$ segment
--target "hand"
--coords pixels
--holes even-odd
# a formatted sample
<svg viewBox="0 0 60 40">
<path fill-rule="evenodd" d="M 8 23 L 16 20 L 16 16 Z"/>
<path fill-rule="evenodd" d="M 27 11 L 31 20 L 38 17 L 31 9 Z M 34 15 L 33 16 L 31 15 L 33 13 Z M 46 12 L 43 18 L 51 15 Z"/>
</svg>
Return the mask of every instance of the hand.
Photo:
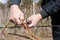
<svg viewBox="0 0 60 40">
<path fill-rule="evenodd" d="M 17 5 L 12 5 L 10 8 L 10 20 L 14 22 L 12 23 L 19 24 L 17 25 L 21 24 L 19 19 L 23 20 L 24 19 L 24 15 L 22 11 L 21 11 Z"/>
<path fill-rule="evenodd" d="M 37 15 L 33 15 L 26 19 L 29 21 L 31 21 L 31 24 L 28 25 L 29 27 L 36 26 L 38 23 L 42 18 L 43 17 L 39 14 L 35 14 Z"/>
</svg>

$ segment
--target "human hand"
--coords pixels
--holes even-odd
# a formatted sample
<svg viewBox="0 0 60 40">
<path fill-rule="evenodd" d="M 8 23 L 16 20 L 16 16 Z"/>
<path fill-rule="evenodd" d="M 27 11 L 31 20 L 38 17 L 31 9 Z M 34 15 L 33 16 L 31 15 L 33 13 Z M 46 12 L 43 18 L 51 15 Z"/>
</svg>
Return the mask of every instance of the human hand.
<svg viewBox="0 0 60 40">
<path fill-rule="evenodd" d="M 12 5 L 10 8 L 10 20 L 15 24 L 19 24 L 17 25 L 21 24 L 20 20 L 19 19 L 23 20 L 24 19 L 24 15 L 22 11 L 21 11 L 17 5 Z"/>
<path fill-rule="evenodd" d="M 28 24 L 29 27 L 36 26 L 42 18 L 43 17 L 39 14 L 34 14 L 36 15 L 33 15 L 26 19 L 32 23 Z"/>
</svg>

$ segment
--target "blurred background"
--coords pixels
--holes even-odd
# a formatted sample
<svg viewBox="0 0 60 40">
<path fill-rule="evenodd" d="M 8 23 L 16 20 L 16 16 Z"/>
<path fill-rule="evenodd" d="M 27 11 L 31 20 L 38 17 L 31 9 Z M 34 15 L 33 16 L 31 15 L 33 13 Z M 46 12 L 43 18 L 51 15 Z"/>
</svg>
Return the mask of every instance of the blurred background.
<svg viewBox="0 0 60 40">
<path fill-rule="evenodd" d="M 51 25 L 51 18 L 50 17 L 43 19 L 42 21 L 39 22 L 38 26 L 41 26 L 41 27 L 34 27 L 34 28 L 31 28 L 31 30 L 33 30 L 33 32 L 35 35 L 41 36 L 43 40 L 47 39 L 46 40 L 52 40 L 52 28 L 51 27 L 49 27 L 49 25 Z M 40 8 L 43 0 L 21 0 L 21 3 L 19 7 L 24 12 L 25 15 L 24 16 L 25 16 L 25 19 L 31 15 L 33 14 L 36 14 L 40 12 Z M 0 0 L 0 27 L 4 27 L 5 25 L 4 24 L 6 24 L 7 22 L 9 22 L 9 16 L 11 15 L 9 14 L 9 8 L 8 5 L 9 5 L 9 2 L 10 0 Z M 21 28 L 18 30 L 19 32 L 18 33 L 24 34 L 24 30 L 22 30 L 23 28 Z M 10 26 L 14 25 L 11 23 L 8 25 L 9 28 Z M 10 32 L 11 31 L 11 29 L 7 29 L 7 30 L 10 30 L 8 32 Z M 42 26 L 48 26 L 48 27 L 42 27 Z M 47 3 L 47 0 L 46 0 Z M 1 31 L 1 28 L 0 28 Z M 14 29 L 13 29 L 14 30 Z M 20 30 L 20 31 L 19 31 Z M 13 32 L 13 31 L 12 32 Z"/>
</svg>

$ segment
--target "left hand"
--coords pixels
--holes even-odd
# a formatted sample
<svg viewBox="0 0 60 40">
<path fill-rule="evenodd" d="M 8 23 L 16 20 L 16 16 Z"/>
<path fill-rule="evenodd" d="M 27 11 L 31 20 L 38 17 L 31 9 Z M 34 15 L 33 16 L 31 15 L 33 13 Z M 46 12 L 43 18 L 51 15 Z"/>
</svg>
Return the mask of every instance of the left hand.
<svg viewBox="0 0 60 40">
<path fill-rule="evenodd" d="M 12 5 L 10 8 L 10 18 L 9 18 L 11 22 L 13 22 L 15 24 L 20 25 L 21 24 L 20 19 L 23 20 L 24 18 L 24 13 L 19 9 L 18 5 Z"/>
</svg>

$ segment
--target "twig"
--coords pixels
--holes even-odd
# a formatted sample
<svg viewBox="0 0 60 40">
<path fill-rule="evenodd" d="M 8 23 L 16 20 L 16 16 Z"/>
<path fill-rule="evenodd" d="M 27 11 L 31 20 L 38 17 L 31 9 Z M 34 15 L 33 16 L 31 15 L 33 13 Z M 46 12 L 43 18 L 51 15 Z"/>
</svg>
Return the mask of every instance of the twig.
<svg viewBox="0 0 60 40">
<path fill-rule="evenodd" d="M 31 36 L 35 38 L 37 40 L 42 40 L 42 39 L 33 34 L 31 30 L 29 28 L 26 23 L 25 24 L 23 20 L 19 20 L 21 21 L 21 25 L 29 32 Z M 5 29 L 7 28 L 7 25 L 11 22 L 8 22 L 5 26 L 2 32 L 2 35 L 3 33 L 5 36 L 5 33 L 7 37 L 7 32 L 6 34 Z"/>
<path fill-rule="evenodd" d="M 10 20 L 5 26 L 2 31 L 2 35 L 3 34 L 5 33 L 5 28 L 6 30 L 7 26 L 10 22 Z"/>
<path fill-rule="evenodd" d="M 20 21 L 23 23 L 21 23 L 24 28 L 29 32 L 31 36 L 38 40 L 40 40 L 42 39 L 33 34 L 31 30 L 29 28 L 26 23 L 25 24 L 23 20 Z"/>
<path fill-rule="evenodd" d="M 6 33 L 8 32 L 5 32 L 5 30 L 7 27 L 7 25 L 11 22 L 9 21 L 5 26 L 2 31 L 2 34 L 5 38 L 6 39 L 6 37 L 9 37 L 7 40 L 11 40 L 9 39 L 14 40 L 8 36 L 10 35 Z"/>
</svg>

